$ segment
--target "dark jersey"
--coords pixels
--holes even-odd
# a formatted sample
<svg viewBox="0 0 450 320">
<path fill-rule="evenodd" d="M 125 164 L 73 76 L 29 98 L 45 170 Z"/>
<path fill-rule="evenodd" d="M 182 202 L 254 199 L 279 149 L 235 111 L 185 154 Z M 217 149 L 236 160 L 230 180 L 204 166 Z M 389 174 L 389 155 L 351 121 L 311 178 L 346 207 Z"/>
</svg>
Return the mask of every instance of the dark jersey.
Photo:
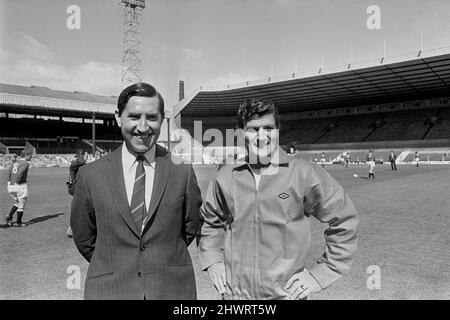
<svg viewBox="0 0 450 320">
<path fill-rule="evenodd" d="M 78 174 L 79 168 L 85 164 L 87 163 L 83 160 L 85 159 L 76 159 L 72 161 L 69 168 L 69 181 L 73 183 L 74 182 L 75 182 L 77 174 Z"/>
<path fill-rule="evenodd" d="M 9 170 L 8 181 L 10 181 L 12 185 L 13 184 L 22 184 L 27 182 L 27 176 L 29 167 L 29 163 L 26 160 L 22 159 L 18 159 L 17 161 L 12 163 Z"/>
<path fill-rule="evenodd" d="M 71 162 L 69 169 L 69 181 L 66 183 L 68 188 L 68 193 L 73 196 L 74 195 L 76 179 L 80 167 L 87 163 L 85 161 L 83 158 L 77 158 Z"/>
</svg>

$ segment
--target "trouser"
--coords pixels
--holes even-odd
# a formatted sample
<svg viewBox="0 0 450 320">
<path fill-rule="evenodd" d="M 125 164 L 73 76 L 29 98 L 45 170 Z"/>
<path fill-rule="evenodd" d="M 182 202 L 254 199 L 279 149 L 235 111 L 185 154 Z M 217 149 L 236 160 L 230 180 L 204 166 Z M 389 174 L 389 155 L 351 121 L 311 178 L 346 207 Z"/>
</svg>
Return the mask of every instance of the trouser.
<svg viewBox="0 0 450 320">
<path fill-rule="evenodd" d="M 17 221 L 19 224 L 22 223 L 22 219 L 27 201 L 28 195 L 28 191 L 27 184 L 25 183 L 23 184 L 16 184 L 8 185 L 7 189 L 9 193 L 14 200 L 15 201 L 14 205 L 17 209 L 13 210 L 13 208 L 9 214 L 8 219 L 12 219 L 15 212 L 17 213 Z"/>
<path fill-rule="evenodd" d="M 395 161 L 391 161 L 391 168 L 393 171 L 397 171 L 397 169 Z"/>
<path fill-rule="evenodd" d="M 72 236 L 72 230 L 70 226 L 70 221 L 71 205 L 73 197 L 70 197 L 68 204 L 68 211 L 67 209 L 68 215 L 68 228 L 66 232 L 66 233 L 68 236 Z"/>
<path fill-rule="evenodd" d="M 17 185 L 19 184 L 10 185 L 6 188 L 13 199 L 14 199 L 15 203 L 14 205 L 19 209 L 16 210 L 24 212 L 26 204 L 28 195 L 28 190 L 27 185 L 25 182 L 24 184 Z"/>
</svg>

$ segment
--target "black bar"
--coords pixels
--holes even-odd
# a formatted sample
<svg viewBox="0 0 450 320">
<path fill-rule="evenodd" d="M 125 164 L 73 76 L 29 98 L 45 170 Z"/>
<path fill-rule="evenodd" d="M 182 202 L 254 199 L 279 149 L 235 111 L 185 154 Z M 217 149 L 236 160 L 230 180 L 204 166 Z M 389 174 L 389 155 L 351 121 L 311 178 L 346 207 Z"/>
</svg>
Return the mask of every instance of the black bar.
<svg viewBox="0 0 450 320">
<path fill-rule="evenodd" d="M 93 157 L 95 157 L 96 147 L 96 132 L 95 117 L 95 113 L 92 113 L 92 146 L 92 153 Z"/>
</svg>

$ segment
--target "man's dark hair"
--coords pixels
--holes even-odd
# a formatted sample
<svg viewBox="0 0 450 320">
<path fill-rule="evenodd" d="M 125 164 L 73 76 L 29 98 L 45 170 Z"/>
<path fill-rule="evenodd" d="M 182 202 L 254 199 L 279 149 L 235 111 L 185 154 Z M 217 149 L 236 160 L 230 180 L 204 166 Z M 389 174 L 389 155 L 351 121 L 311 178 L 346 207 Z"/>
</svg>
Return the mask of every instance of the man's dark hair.
<svg viewBox="0 0 450 320">
<path fill-rule="evenodd" d="M 129 86 L 122 91 L 119 96 L 117 105 L 118 115 L 121 115 L 131 97 L 135 96 L 152 97 L 157 97 L 159 101 L 159 105 L 161 114 L 164 115 L 164 100 L 160 93 L 151 85 L 143 82 L 139 82 Z"/>
<path fill-rule="evenodd" d="M 280 121 L 277 109 L 272 101 L 266 100 L 262 100 L 254 98 L 252 99 L 249 98 L 240 104 L 237 114 L 237 128 L 243 129 L 245 127 L 246 123 L 254 119 L 257 119 L 264 116 L 269 114 L 273 114 L 277 128 L 281 127 L 280 126 Z"/>
<path fill-rule="evenodd" d="M 82 149 L 79 149 L 76 151 L 75 158 L 80 159 L 84 157 L 87 152 L 86 151 Z"/>
<path fill-rule="evenodd" d="M 76 155 L 83 156 L 85 155 L 86 151 L 82 149 L 78 149 L 76 152 Z"/>
</svg>

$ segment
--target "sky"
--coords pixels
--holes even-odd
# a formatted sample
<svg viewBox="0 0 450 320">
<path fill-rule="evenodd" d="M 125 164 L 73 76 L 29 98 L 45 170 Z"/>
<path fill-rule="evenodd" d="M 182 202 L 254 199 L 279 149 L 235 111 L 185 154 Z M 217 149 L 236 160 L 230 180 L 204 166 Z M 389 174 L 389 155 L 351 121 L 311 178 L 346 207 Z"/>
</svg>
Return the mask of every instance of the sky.
<svg viewBox="0 0 450 320">
<path fill-rule="evenodd" d="M 184 80 L 186 95 L 201 86 L 221 85 L 316 69 L 320 68 L 323 54 L 324 68 L 348 64 L 352 49 L 354 62 L 379 59 L 383 52 L 383 41 L 386 41 L 386 56 L 392 56 L 420 50 L 422 32 L 424 49 L 450 46 L 450 0 L 221 0 L 147 0 L 141 19 L 141 78 L 152 84 L 161 92 L 169 108 L 178 101 L 178 80 Z M 123 9 L 117 0 L 0 0 L 0 82 L 27 86 L 38 85 L 60 90 L 81 91 L 110 96 L 121 92 L 121 68 L 123 29 Z M 80 29 L 67 29 L 66 22 L 70 15 L 65 11 L 72 5 L 80 7 Z M 379 29 L 368 29 L 367 22 L 374 12 L 367 13 L 367 8 L 375 4 L 380 10 Z"/>
</svg>

